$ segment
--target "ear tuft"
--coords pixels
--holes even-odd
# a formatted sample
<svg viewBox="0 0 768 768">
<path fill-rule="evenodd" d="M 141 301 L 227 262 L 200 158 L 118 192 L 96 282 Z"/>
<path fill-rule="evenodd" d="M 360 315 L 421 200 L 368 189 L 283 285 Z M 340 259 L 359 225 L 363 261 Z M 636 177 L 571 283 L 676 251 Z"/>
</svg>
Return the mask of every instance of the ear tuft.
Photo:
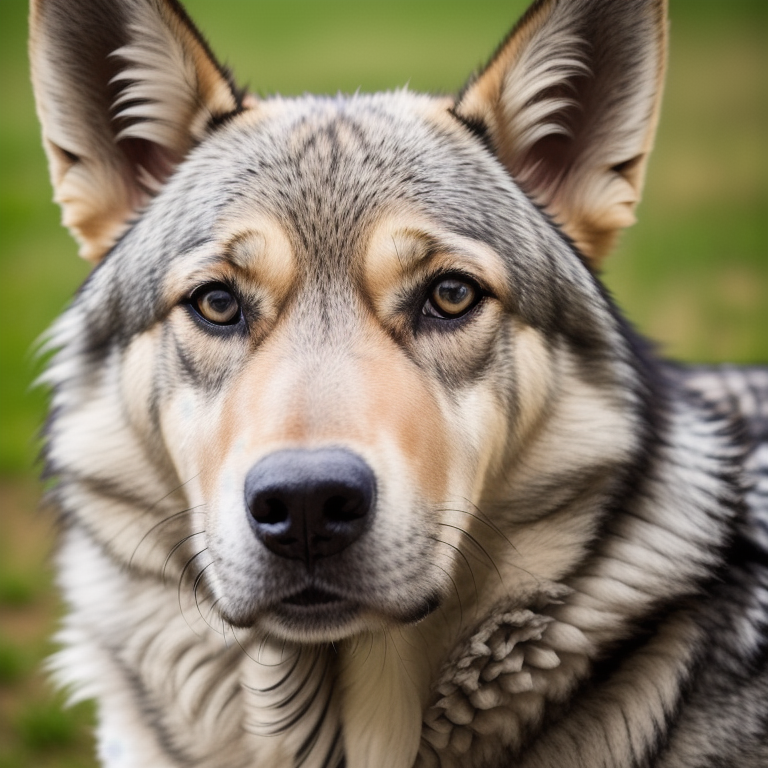
<svg viewBox="0 0 768 768">
<path fill-rule="evenodd" d="M 122 89 L 112 103 L 117 110 L 112 119 L 123 125 L 116 137 L 118 141 L 129 138 L 144 139 L 183 156 L 193 144 L 200 140 L 216 117 L 235 111 L 239 105 L 235 92 L 219 66 L 207 55 L 207 48 L 168 6 L 160 6 L 164 23 L 158 25 L 156 14 L 150 6 L 138 6 L 129 30 L 131 43 L 115 50 L 111 55 L 126 65 L 110 81 Z"/>
<path fill-rule="evenodd" d="M 63 210 L 63 221 L 81 244 L 80 254 L 89 261 L 98 262 L 130 224 L 132 219 L 160 189 L 178 164 L 218 120 L 241 109 L 241 98 L 178 2 L 166 0 L 33 0 L 30 21 L 30 51 L 34 89 L 56 198 Z"/>
<path fill-rule="evenodd" d="M 665 0 L 537 0 L 515 28 L 481 74 L 466 87 L 453 111 L 464 121 L 484 124 L 500 161 L 535 202 L 542 206 L 596 265 L 610 248 L 620 230 L 634 222 L 634 209 L 640 197 L 645 169 L 657 122 L 666 49 L 666 9 Z"/>
</svg>

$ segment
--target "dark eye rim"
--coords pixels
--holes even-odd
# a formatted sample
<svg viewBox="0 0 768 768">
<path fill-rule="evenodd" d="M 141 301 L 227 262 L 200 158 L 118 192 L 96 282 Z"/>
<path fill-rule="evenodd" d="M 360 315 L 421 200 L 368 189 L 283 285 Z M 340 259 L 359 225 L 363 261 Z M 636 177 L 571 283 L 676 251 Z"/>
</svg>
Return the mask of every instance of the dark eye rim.
<svg viewBox="0 0 768 768">
<path fill-rule="evenodd" d="M 491 293 L 480 284 L 476 278 L 461 272 L 450 272 L 440 274 L 432 277 L 427 286 L 420 311 L 422 316 L 427 319 L 439 322 L 452 322 L 462 320 L 472 313 Z M 474 289 L 476 295 L 474 301 L 464 310 L 458 314 L 448 315 L 441 311 L 433 304 L 431 297 L 438 285 L 446 280 L 453 280 L 466 283 Z"/>
<path fill-rule="evenodd" d="M 230 285 L 224 282 L 212 281 L 198 286 L 190 293 L 187 299 L 183 302 L 194 319 L 205 328 L 221 332 L 230 330 L 240 325 L 243 321 L 243 304 L 236 290 Z M 216 290 L 224 291 L 232 295 L 237 304 L 237 311 L 230 320 L 221 323 L 213 321 L 204 316 L 199 308 L 199 300 L 207 293 Z"/>
</svg>

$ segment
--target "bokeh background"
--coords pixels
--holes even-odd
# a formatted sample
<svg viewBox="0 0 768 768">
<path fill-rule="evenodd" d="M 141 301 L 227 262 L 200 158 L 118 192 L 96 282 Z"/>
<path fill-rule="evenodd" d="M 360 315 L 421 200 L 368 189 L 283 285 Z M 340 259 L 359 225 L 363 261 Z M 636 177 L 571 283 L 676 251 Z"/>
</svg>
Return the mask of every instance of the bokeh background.
<svg viewBox="0 0 768 768">
<path fill-rule="evenodd" d="M 659 342 L 662 353 L 687 361 L 768 362 L 768 0 L 671 0 L 671 54 L 662 120 L 637 226 L 627 233 L 606 267 L 607 283 L 636 326 Z M 26 3 L 22 0 L 0 0 L 0 493 L 0 767 L 93 766 L 90 705 L 64 710 L 62 695 L 52 693 L 40 668 L 61 610 L 47 563 L 53 539 L 51 517 L 39 511 L 35 435 L 42 421 L 46 393 L 29 388 L 38 368 L 29 349 L 62 308 L 87 272 L 67 234 L 58 226 L 59 212 L 53 204 L 28 79 L 26 57 Z M 523 0 L 190 0 L 185 4 L 213 47 L 243 82 L 259 95 L 387 89 L 409 84 L 412 89 L 455 92 L 492 51 L 526 5 Z"/>
</svg>

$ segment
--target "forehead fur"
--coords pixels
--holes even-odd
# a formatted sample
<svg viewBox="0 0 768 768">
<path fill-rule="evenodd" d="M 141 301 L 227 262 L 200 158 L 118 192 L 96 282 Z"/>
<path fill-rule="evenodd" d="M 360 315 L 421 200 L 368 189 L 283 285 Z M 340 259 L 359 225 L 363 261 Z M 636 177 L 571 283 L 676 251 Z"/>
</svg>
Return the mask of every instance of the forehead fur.
<svg viewBox="0 0 768 768">
<path fill-rule="evenodd" d="M 194 150 L 150 207 L 125 244 L 134 253 L 163 249 L 165 259 L 187 249 L 188 243 L 216 238 L 227 221 L 261 213 L 273 216 L 296 238 L 298 249 L 311 258 L 319 248 L 327 259 L 329 248 L 338 253 L 349 251 L 351 238 L 385 210 L 395 205 L 416 206 L 433 218 L 443 218 L 480 239 L 488 240 L 490 228 L 482 230 L 483 206 L 478 197 L 507 200 L 507 210 L 528 203 L 504 170 L 458 120 L 450 116 L 445 101 L 401 91 L 396 93 L 332 98 L 272 99 L 234 119 Z M 155 241 L 160 231 L 164 242 Z"/>
</svg>

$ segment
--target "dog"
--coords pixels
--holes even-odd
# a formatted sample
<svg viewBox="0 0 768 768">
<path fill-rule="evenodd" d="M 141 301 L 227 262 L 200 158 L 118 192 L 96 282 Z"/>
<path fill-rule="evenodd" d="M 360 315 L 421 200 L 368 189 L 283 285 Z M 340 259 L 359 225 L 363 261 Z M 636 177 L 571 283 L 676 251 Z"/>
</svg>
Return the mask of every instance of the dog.
<svg viewBox="0 0 768 768">
<path fill-rule="evenodd" d="M 93 271 L 50 333 L 45 383 L 52 389 L 44 459 L 60 521 L 59 581 L 68 605 L 53 666 L 59 683 L 98 703 L 97 747 L 103 766 L 123 767 L 411 768 L 675 768 L 768 766 L 768 368 L 684 367 L 661 361 L 621 316 L 598 279 L 599 266 L 622 228 L 632 224 L 657 121 L 666 55 L 666 8 L 663 0 L 536 0 L 489 61 L 456 98 L 399 91 L 369 95 L 261 99 L 239 91 L 177 0 L 32 0 L 30 45 L 34 88 L 56 200 Z"/>
</svg>

